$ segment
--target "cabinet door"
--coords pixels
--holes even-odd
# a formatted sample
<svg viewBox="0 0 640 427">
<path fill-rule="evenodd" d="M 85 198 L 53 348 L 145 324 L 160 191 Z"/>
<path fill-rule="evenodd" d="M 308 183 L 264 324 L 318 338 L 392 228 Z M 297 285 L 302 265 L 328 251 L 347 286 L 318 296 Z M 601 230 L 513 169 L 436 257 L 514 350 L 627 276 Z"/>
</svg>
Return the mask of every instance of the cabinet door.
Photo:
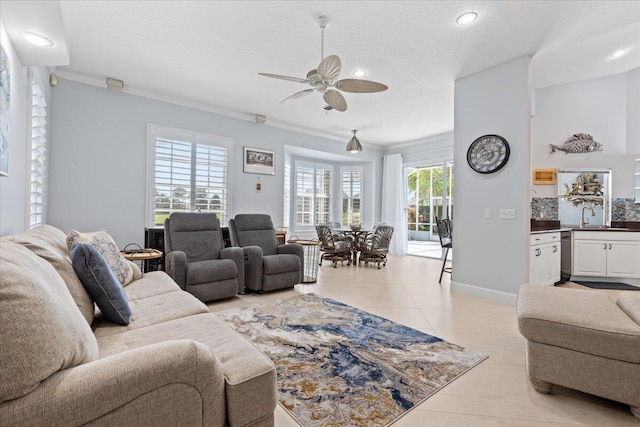
<svg viewBox="0 0 640 427">
<path fill-rule="evenodd" d="M 615 277 L 640 278 L 640 243 L 631 241 L 611 241 L 607 243 L 607 275 L 611 277 Z"/>
<path fill-rule="evenodd" d="M 545 259 L 546 269 L 546 282 L 548 285 L 552 285 L 559 281 L 561 277 L 561 250 L 559 242 L 546 245 L 546 255 Z"/>
<path fill-rule="evenodd" d="M 535 246 L 530 248 L 530 262 L 529 279 L 529 283 L 534 284 L 540 284 L 543 282 L 542 278 L 543 262 L 542 256 L 542 252 L 539 246 Z"/>
<path fill-rule="evenodd" d="M 586 276 L 605 277 L 607 274 L 607 249 L 608 245 L 606 241 L 588 240 L 574 240 L 573 266 L 573 270 L 572 274 L 578 276 Z"/>
</svg>

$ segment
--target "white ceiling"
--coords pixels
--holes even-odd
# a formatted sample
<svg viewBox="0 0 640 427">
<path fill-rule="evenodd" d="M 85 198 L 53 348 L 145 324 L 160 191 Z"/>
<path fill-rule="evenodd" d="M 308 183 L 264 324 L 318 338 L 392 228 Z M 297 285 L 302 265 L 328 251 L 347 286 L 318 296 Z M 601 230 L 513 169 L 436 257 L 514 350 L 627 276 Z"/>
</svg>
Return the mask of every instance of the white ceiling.
<svg viewBox="0 0 640 427">
<path fill-rule="evenodd" d="M 535 88 L 627 71 L 640 65 L 640 1 L 130 1 L 60 1 L 60 8 L 70 54 L 70 64 L 56 68 L 58 76 L 103 84 L 106 76 L 124 80 L 127 91 L 168 99 L 250 120 L 257 114 L 267 115 L 267 125 L 279 126 L 347 141 L 353 128 L 364 145 L 390 146 L 424 139 L 453 131 L 453 92 L 456 79 L 528 54 L 532 56 L 532 83 Z M 344 94 L 350 108 L 345 112 L 325 112 L 320 93 L 279 105 L 281 100 L 308 85 L 258 76 L 258 71 L 302 77 L 320 62 L 320 30 L 315 19 L 324 14 L 331 20 L 325 32 L 325 55 L 338 54 L 343 62 L 341 78 L 351 77 L 351 71 L 361 66 L 370 72 L 365 78 L 387 84 L 390 90 L 374 94 Z M 465 28 L 456 24 L 456 18 L 466 11 L 477 11 L 480 19 Z M 618 47 L 630 48 L 628 55 L 613 61 L 608 55 Z M 12 2 L 3 0 L 3 9 Z"/>
</svg>

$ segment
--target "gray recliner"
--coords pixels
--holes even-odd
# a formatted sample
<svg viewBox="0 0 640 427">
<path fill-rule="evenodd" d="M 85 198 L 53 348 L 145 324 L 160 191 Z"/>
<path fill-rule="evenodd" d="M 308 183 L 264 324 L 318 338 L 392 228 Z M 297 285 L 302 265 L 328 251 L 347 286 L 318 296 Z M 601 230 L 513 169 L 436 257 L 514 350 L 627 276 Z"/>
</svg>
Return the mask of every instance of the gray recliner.
<svg viewBox="0 0 640 427">
<path fill-rule="evenodd" d="M 224 248 L 222 233 L 219 221 L 215 213 L 173 213 L 165 222 L 164 234 L 165 238 L 165 270 L 182 289 L 192 294 L 202 301 L 208 301 L 231 297 L 244 290 L 244 252 L 239 248 Z"/>
<path fill-rule="evenodd" d="M 261 214 L 239 214 L 229 221 L 229 228 L 232 245 L 243 248 L 245 256 L 245 287 L 254 291 L 267 291 L 284 288 L 292 287 L 302 280 L 304 268 L 304 259 L 303 246 L 296 244 L 290 244 L 278 245 L 273 224 L 269 215 Z"/>
</svg>

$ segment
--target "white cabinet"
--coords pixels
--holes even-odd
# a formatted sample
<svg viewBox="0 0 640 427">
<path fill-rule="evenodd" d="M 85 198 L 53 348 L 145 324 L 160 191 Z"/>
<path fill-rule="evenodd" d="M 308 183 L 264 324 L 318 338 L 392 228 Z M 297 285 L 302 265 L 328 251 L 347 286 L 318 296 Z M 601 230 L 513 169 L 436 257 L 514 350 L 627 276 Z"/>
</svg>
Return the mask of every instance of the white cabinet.
<svg viewBox="0 0 640 427">
<path fill-rule="evenodd" d="M 575 231 L 573 237 L 573 276 L 581 276 L 627 278 L 640 278 L 640 233 L 636 232 L 581 231 Z"/>
<path fill-rule="evenodd" d="M 530 260 L 529 283 L 548 285 L 552 285 L 560 281 L 561 271 L 561 257 L 560 232 L 552 232 L 550 233 L 542 233 L 532 234 L 530 240 Z"/>
</svg>

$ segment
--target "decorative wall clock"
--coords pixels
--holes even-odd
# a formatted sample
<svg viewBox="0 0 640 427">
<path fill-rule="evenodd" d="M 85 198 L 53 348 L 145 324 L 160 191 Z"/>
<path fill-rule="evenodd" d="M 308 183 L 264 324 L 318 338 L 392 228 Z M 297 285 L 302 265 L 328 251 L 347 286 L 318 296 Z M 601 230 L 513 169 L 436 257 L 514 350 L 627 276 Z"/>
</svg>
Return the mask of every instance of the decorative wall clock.
<svg viewBox="0 0 640 427">
<path fill-rule="evenodd" d="M 510 153 L 510 148 L 508 143 L 503 137 L 496 135 L 485 135 L 476 139 L 470 146 L 467 152 L 467 161 L 470 167 L 477 172 L 484 174 L 494 173 L 502 168 L 508 161 Z"/>
</svg>

